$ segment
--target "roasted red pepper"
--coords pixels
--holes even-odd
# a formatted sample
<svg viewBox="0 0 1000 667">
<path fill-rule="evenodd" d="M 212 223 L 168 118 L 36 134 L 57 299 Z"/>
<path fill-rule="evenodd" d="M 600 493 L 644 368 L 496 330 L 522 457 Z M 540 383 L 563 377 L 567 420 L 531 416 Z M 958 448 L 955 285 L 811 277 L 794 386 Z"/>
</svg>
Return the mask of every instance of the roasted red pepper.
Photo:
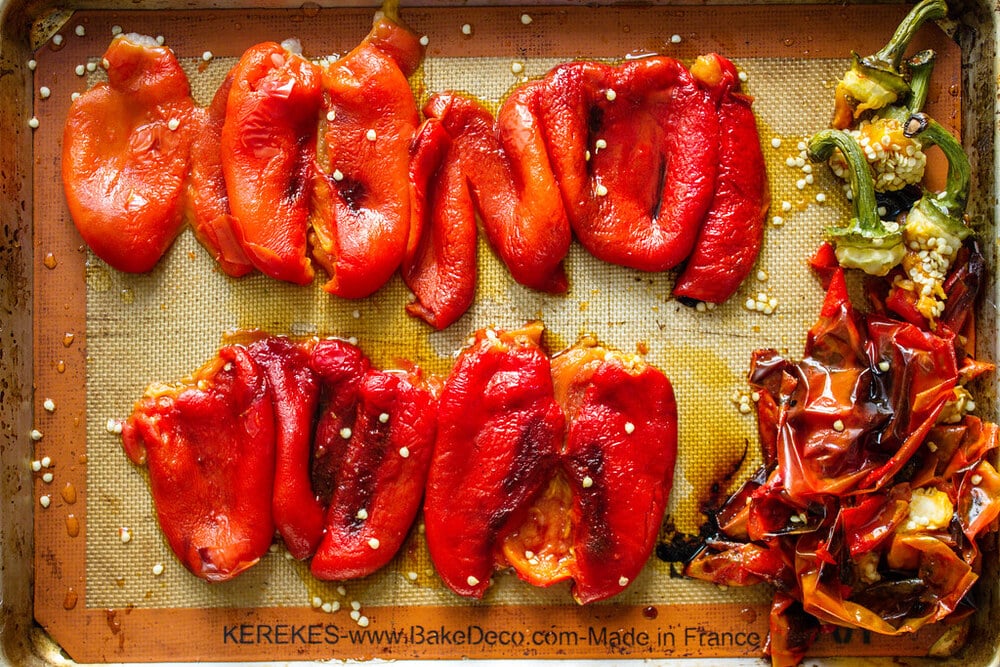
<svg viewBox="0 0 1000 667">
<path fill-rule="evenodd" d="M 193 107 L 188 80 L 171 50 L 156 43 L 152 38 L 132 34 L 115 37 L 104 55 L 109 82 L 96 85 L 73 102 L 64 129 L 62 149 L 62 177 L 70 213 L 81 236 L 95 254 L 117 270 L 140 273 L 152 269 L 182 228 L 184 183 L 188 172 Z"/>
<path fill-rule="evenodd" d="M 537 324 L 515 332 L 478 331 L 472 344 L 460 354 L 441 394 L 437 437 L 427 485 L 424 509 L 427 543 L 435 568 L 447 586 L 460 595 L 482 597 L 494 570 L 499 539 L 504 531 L 521 524 L 532 500 L 539 496 L 550 479 L 564 433 L 564 415 L 554 399 L 549 359 L 538 343 L 543 329 Z"/>
<path fill-rule="evenodd" d="M 565 292 L 567 281 L 562 262 L 571 241 L 570 229 L 536 114 L 537 84 L 517 88 L 502 106 L 496 121 L 479 101 L 449 92 L 433 95 L 423 109 L 427 118 L 418 137 L 410 171 L 414 191 L 413 220 L 403 277 L 418 298 L 409 311 L 438 328 L 447 327 L 471 305 L 475 284 L 477 210 L 489 241 L 516 281 L 530 287 L 551 292 Z"/>
<path fill-rule="evenodd" d="M 313 269 L 307 255 L 307 235 L 311 199 L 317 118 L 322 94 L 321 77 L 317 67 L 301 56 L 272 41 L 253 46 L 245 52 L 231 74 L 232 80 L 221 136 L 221 160 L 231 208 L 240 242 L 250 261 L 264 274 L 277 279 L 306 285 L 313 279 Z"/>
<path fill-rule="evenodd" d="M 226 581 L 255 564 L 267 551 L 273 538 L 272 498 L 275 458 L 275 417 L 266 377 L 245 348 L 230 345 L 188 379 L 174 386 L 152 385 L 136 404 L 123 429 L 123 444 L 128 457 L 138 465 L 146 464 L 160 527 L 176 556 L 193 574 L 210 581 Z"/>
<path fill-rule="evenodd" d="M 567 419 L 568 428 L 560 466 L 547 492 L 533 505 L 525 521 L 503 541 L 503 552 L 520 576 L 538 585 L 547 585 L 566 578 L 573 578 L 572 596 L 581 604 L 608 598 L 621 592 L 637 576 L 649 558 L 659 532 L 672 482 L 677 442 L 676 405 L 669 380 L 658 370 L 633 357 L 610 352 L 588 337 L 553 359 L 552 368 L 555 395 Z"/>
<path fill-rule="evenodd" d="M 229 205 L 229 198 L 222 166 L 220 146 L 221 137 L 232 79 L 231 73 L 219 87 L 208 108 L 196 108 L 193 116 L 194 126 L 194 137 L 191 147 L 191 160 L 187 196 L 190 220 L 196 236 L 203 246 L 209 251 L 225 273 L 234 277 L 240 277 L 253 271 L 254 267 L 241 246 Z"/>
<path fill-rule="evenodd" d="M 675 296 L 711 303 L 722 303 L 734 294 L 754 266 L 763 241 L 765 218 L 770 202 L 766 170 L 755 119 L 751 108 L 752 98 L 742 93 L 736 68 L 730 61 L 715 53 L 699 58 L 690 70 L 698 83 L 707 89 L 715 102 L 719 118 L 719 146 L 715 193 L 692 252 L 673 290 Z"/>
<path fill-rule="evenodd" d="M 418 37 L 400 23 L 397 14 L 398 2 L 385 2 L 367 38 L 347 55 L 323 69 L 325 127 L 318 156 L 321 168 L 317 169 L 313 218 L 313 253 L 331 277 L 324 289 L 343 298 L 366 297 L 386 283 L 402 262 L 408 236 L 410 212 L 408 176 L 410 146 L 420 119 L 408 78 L 420 63 L 424 52 Z"/>
<path fill-rule="evenodd" d="M 561 188 L 569 220 L 578 239 L 594 256 L 609 262 L 648 271 L 662 271 L 676 266 L 689 255 L 714 194 L 719 138 L 719 118 L 714 104 L 681 63 L 668 57 L 650 57 L 613 66 L 590 62 L 571 63 L 554 68 L 543 80 L 539 112 L 554 172 Z"/>
<path fill-rule="evenodd" d="M 367 576 L 384 565 L 398 552 L 420 508 L 434 441 L 436 422 L 436 406 L 433 394 L 425 388 L 418 372 L 410 373 L 369 370 L 358 385 L 356 413 L 349 432 L 345 430 L 339 436 L 348 443 L 344 458 L 339 467 L 326 519 L 326 531 L 311 563 L 311 572 L 320 579 L 342 580 Z"/>
<path fill-rule="evenodd" d="M 466 312 L 473 302 L 477 272 L 477 234 L 474 204 L 459 160 L 453 157 L 451 138 L 438 118 L 427 118 L 415 137 L 410 169 L 411 201 L 410 231 L 402 269 L 403 280 L 416 297 L 406 310 L 437 329 L 447 328 Z"/>
<path fill-rule="evenodd" d="M 309 557 L 315 550 L 323 529 L 323 506 L 312 488 L 310 476 L 314 424 L 319 396 L 319 379 L 310 366 L 310 350 L 283 337 L 268 337 L 250 344 L 249 353 L 261 368 L 270 388 L 276 423 L 276 452 L 272 510 L 276 527 L 292 557 L 302 560 Z"/>
</svg>

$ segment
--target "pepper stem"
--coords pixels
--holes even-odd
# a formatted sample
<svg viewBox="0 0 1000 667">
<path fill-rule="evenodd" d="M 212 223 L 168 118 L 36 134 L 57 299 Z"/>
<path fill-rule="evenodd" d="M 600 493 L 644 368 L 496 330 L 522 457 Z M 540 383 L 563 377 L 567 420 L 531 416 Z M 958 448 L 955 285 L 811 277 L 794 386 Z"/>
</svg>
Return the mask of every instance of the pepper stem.
<svg viewBox="0 0 1000 667">
<path fill-rule="evenodd" d="M 904 135 L 911 138 L 919 137 L 922 143 L 940 146 L 948 162 L 948 169 L 945 190 L 934 198 L 935 203 L 946 208 L 950 216 L 958 218 L 965 209 L 969 195 L 971 179 L 971 164 L 960 143 L 949 131 L 925 113 L 921 112 L 912 115 L 904 125 Z"/>
<path fill-rule="evenodd" d="M 833 129 L 827 129 L 819 132 L 810 139 L 808 146 L 809 157 L 814 161 L 827 161 L 835 149 L 839 149 L 848 163 L 849 181 L 853 195 L 854 216 L 862 230 L 880 231 L 883 226 L 879 217 L 873 178 L 869 167 L 861 148 L 855 139 L 844 131 Z"/>
<path fill-rule="evenodd" d="M 380 9 L 380 14 L 394 23 L 399 23 L 399 12 L 400 0 L 383 0 Z"/>
<path fill-rule="evenodd" d="M 947 15 L 947 6 L 944 0 L 923 0 L 913 7 L 897 28 L 893 36 L 887 44 L 869 59 L 887 64 L 893 71 L 897 71 L 907 48 L 914 35 L 926 21 L 942 19 Z"/>
<path fill-rule="evenodd" d="M 908 111 L 913 114 L 922 110 L 928 97 L 930 77 L 935 63 L 936 53 L 932 50 L 926 50 L 918 53 L 908 60 L 908 65 L 911 76 L 910 85 L 911 91 L 907 106 Z"/>
</svg>

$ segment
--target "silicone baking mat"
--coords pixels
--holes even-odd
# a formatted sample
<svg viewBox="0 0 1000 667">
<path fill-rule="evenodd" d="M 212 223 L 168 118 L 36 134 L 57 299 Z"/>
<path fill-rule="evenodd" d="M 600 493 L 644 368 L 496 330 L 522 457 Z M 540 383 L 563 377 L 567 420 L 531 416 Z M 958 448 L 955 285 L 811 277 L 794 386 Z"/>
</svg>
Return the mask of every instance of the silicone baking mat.
<svg viewBox="0 0 1000 667">
<path fill-rule="evenodd" d="M 75 660 L 86 661 L 512 657 L 711 657 L 760 655 L 767 630 L 768 588 L 727 589 L 678 577 L 680 565 L 652 557 L 640 578 L 608 603 L 578 607 L 564 585 L 539 590 L 501 572 L 483 602 L 468 602 L 447 591 L 433 572 L 418 522 L 400 554 L 382 572 L 361 581 L 320 583 L 279 547 L 231 583 L 209 585 L 186 572 L 161 538 L 143 471 L 129 464 L 108 421 L 124 418 L 149 382 L 180 379 L 213 355 L 226 331 L 257 328 L 276 334 L 353 337 L 376 364 L 388 367 L 401 357 L 443 374 L 472 330 L 485 326 L 511 328 L 541 318 L 552 353 L 589 332 L 621 351 L 641 351 L 671 378 L 677 395 L 680 422 L 679 457 L 667 520 L 682 533 L 697 533 L 713 491 L 746 477 L 757 465 L 755 417 L 738 409 L 752 350 L 769 346 L 798 357 L 823 295 L 806 264 L 826 227 L 850 214 L 839 185 L 822 167 L 800 188 L 804 171 L 785 162 L 800 155 L 799 142 L 829 123 L 835 82 L 845 70 L 847 51 L 874 52 L 891 33 L 902 7 L 695 7 L 691 8 L 403 8 L 403 20 L 430 40 L 426 60 L 413 80 L 418 101 L 435 91 L 456 89 L 496 103 L 518 82 L 542 74 L 556 63 L 580 57 L 613 60 L 658 52 L 690 62 L 699 54 L 715 50 L 731 58 L 746 76 L 767 160 L 773 206 L 758 267 L 730 302 L 704 312 L 686 307 L 669 296 L 675 273 L 647 274 L 597 262 L 575 244 L 566 262 L 571 290 L 560 297 L 533 292 L 514 283 L 487 246 L 481 245 L 476 305 L 445 332 L 435 332 L 404 313 L 409 294 L 398 276 L 368 300 L 334 299 L 319 288 L 285 285 L 259 275 L 233 281 L 222 273 L 187 231 L 152 272 L 141 276 L 118 273 L 87 252 L 68 217 L 59 176 L 62 125 L 73 91 L 83 91 L 100 76 L 98 63 L 115 27 L 165 38 L 187 68 L 196 100 L 205 105 L 242 50 L 260 41 L 297 37 L 310 58 L 347 52 L 367 33 L 372 10 L 306 8 L 283 11 L 78 12 L 38 49 L 35 88 L 47 86 L 52 95 L 35 99 L 35 239 L 37 459 L 48 457 L 52 481 L 36 480 L 36 497 L 50 503 L 36 512 L 36 618 Z M 938 628 L 895 640 L 844 630 L 822 638 L 814 654 L 924 656 L 943 631 Z M 942 32 L 927 28 L 914 48 L 934 47 L 939 54 L 929 106 L 931 114 L 953 128 L 960 106 L 958 49 Z M 778 303 L 770 316 L 745 306 L 761 295 Z"/>
</svg>

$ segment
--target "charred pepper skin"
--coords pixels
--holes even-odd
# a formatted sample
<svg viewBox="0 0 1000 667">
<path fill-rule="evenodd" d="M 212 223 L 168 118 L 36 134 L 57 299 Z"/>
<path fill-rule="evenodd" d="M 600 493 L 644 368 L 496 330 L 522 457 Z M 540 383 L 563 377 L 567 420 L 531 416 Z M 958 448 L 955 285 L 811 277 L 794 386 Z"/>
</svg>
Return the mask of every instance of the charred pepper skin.
<svg viewBox="0 0 1000 667">
<path fill-rule="evenodd" d="M 310 366 L 310 353 L 306 346 L 298 345 L 283 337 L 267 337 L 250 345 L 249 352 L 261 368 L 270 388 L 276 421 L 276 457 L 272 507 L 275 526 L 288 550 L 297 560 L 304 560 L 313 554 L 323 530 L 323 505 L 312 488 L 310 476 L 310 463 L 312 455 L 313 427 L 319 400 L 319 379 Z"/>
<path fill-rule="evenodd" d="M 414 301 L 406 306 L 407 312 L 439 330 L 445 329 L 461 317 L 474 302 L 477 271 L 477 232 L 474 205 L 467 181 L 463 174 L 459 160 L 453 156 L 453 141 L 439 119 L 431 117 L 425 120 L 415 136 L 410 165 L 411 209 L 409 236 L 401 272 L 404 282 L 414 295 Z"/>
<path fill-rule="evenodd" d="M 335 488 L 326 518 L 325 533 L 310 566 L 313 575 L 323 580 L 344 580 L 367 576 L 387 564 L 400 549 L 420 508 L 433 448 L 436 425 L 436 404 L 433 394 L 421 385 L 419 374 L 370 370 L 363 378 L 358 389 L 357 410 L 345 457 L 339 468 Z"/>
<path fill-rule="evenodd" d="M 220 140 L 223 172 L 239 239 L 245 253 L 256 268 L 269 277 L 298 284 L 309 284 L 315 275 L 306 251 L 315 152 L 316 121 L 322 94 L 320 75 L 317 67 L 299 55 L 291 53 L 277 43 L 265 42 L 248 49 L 234 68 Z"/>
<path fill-rule="evenodd" d="M 665 57 L 649 57 L 615 67 L 593 62 L 568 63 L 547 73 L 539 111 L 555 174 L 559 183 L 569 220 L 578 240 L 593 256 L 608 262 L 646 271 L 663 271 L 679 265 L 690 253 L 714 192 L 719 135 L 718 113 L 708 96 L 679 61 Z"/>
<path fill-rule="evenodd" d="M 473 343 L 461 353 L 443 388 L 439 404 L 439 425 L 427 484 L 424 511 L 427 543 L 434 565 L 445 584 L 459 595 L 482 598 L 495 567 L 497 542 L 505 529 L 520 524 L 532 500 L 541 493 L 551 476 L 564 432 L 564 415 L 554 399 L 549 359 L 539 345 L 541 325 L 514 332 L 478 331 Z"/>
<path fill-rule="evenodd" d="M 188 170 L 191 139 L 191 118 L 194 110 L 188 80 L 171 50 L 156 44 L 152 38 L 132 34 L 116 37 L 104 54 L 109 82 L 96 85 L 73 102 L 65 125 L 62 147 L 62 178 L 70 214 L 82 238 L 97 256 L 119 271 L 135 273 L 150 271 L 170 246 L 183 226 L 184 185 Z"/>
<path fill-rule="evenodd" d="M 719 146 L 715 193 L 691 253 L 673 291 L 675 296 L 718 304 L 732 296 L 752 270 L 762 246 L 767 211 L 771 204 L 765 165 L 755 118 L 751 109 L 752 98 L 741 92 L 737 70 L 731 62 L 715 53 L 699 58 L 691 70 L 697 81 L 708 90 L 718 109 L 719 123 Z"/>
<path fill-rule="evenodd" d="M 229 580 L 253 565 L 267 552 L 273 537 L 272 498 L 275 458 L 275 416 L 266 378 L 245 347 L 228 346 L 187 380 L 176 386 L 152 385 L 137 403 L 123 428 L 123 446 L 131 462 L 148 467 L 150 485 L 161 529 L 176 557 L 196 576 L 212 582 Z"/>
<path fill-rule="evenodd" d="M 214 258 L 225 273 L 232 277 L 241 277 L 254 271 L 254 267 L 241 246 L 229 204 L 229 198 L 222 166 L 220 143 L 229 94 L 232 86 L 232 72 L 220 86 L 208 108 L 196 108 L 193 115 L 194 137 L 191 147 L 191 160 L 187 191 L 188 218 L 198 240 Z"/>
<path fill-rule="evenodd" d="M 312 220 L 313 255 L 331 277 L 323 289 L 342 298 L 366 298 L 386 283 L 402 263 L 410 227 L 409 149 L 420 120 L 408 77 L 417 68 L 424 54 L 418 37 L 400 23 L 392 3 L 386 3 L 366 39 L 350 53 L 325 68 L 322 75 L 324 95 L 323 112 L 326 128 L 321 138 L 316 174 Z"/>
</svg>

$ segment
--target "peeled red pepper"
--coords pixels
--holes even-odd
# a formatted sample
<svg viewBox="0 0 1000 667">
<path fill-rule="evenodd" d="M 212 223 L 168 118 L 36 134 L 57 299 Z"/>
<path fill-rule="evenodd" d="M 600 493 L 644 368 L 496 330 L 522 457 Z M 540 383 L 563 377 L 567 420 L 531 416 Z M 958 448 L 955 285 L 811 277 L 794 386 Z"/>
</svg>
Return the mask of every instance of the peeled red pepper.
<svg viewBox="0 0 1000 667">
<path fill-rule="evenodd" d="M 671 384 L 662 372 L 636 358 L 609 351 L 589 336 L 551 360 L 555 396 L 564 413 L 568 426 L 560 463 L 545 494 L 533 503 L 524 522 L 503 539 L 503 554 L 520 576 L 537 585 L 548 585 L 570 577 L 573 581 L 572 595 L 581 605 L 617 595 L 641 572 L 656 542 L 671 487 L 677 442 L 677 411 Z"/>
<path fill-rule="evenodd" d="M 572 229 L 584 247 L 598 259 L 646 271 L 662 271 L 678 265 L 688 256 L 713 197 L 717 164 L 719 124 L 716 108 L 682 63 L 668 57 L 649 57 L 614 66 L 591 62 L 568 63 L 555 68 L 544 77 L 539 113 L 556 178 L 559 182 Z"/>
<path fill-rule="evenodd" d="M 117 36 L 104 54 L 109 82 L 96 85 L 73 102 L 64 129 L 62 149 L 62 178 L 70 214 L 78 231 L 95 254 L 117 270 L 140 273 L 152 269 L 182 228 L 184 183 L 188 172 L 192 114 L 194 107 L 187 78 L 171 50 L 149 37 L 132 34 Z"/>
<path fill-rule="evenodd" d="M 222 166 L 220 147 L 221 137 L 232 79 L 231 72 L 219 87 L 210 105 L 206 108 L 196 107 L 193 115 L 194 135 L 191 147 L 190 169 L 187 193 L 189 216 L 195 235 L 204 247 L 209 251 L 225 273 L 233 277 L 240 277 L 253 271 L 254 267 L 241 246 L 229 204 L 229 198 Z"/>
<path fill-rule="evenodd" d="M 358 386 L 356 413 L 350 431 L 341 432 L 341 437 L 348 442 L 344 458 L 339 467 L 333 493 L 326 518 L 326 532 L 310 564 L 313 575 L 321 579 L 341 580 L 367 576 L 383 566 L 398 552 L 420 508 L 434 441 L 436 421 L 435 397 L 424 385 L 418 372 L 390 372 L 369 369 Z"/>
<path fill-rule="evenodd" d="M 452 140 L 439 119 L 432 117 L 424 121 L 415 137 L 410 166 L 411 208 L 409 236 L 401 272 L 404 281 L 414 295 L 414 301 L 407 305 L 407 311 L 437 329 L 447 328 L 467 311 L 474 299 L 477 270 L 477 234 L 474 204 L 459 160 L 452 157 Z"/>
<path fill-rule="evenodd" d="M 539 345 L 542 328 L 538 323 L 514 332 L 478 331 L 472 344 L 461 352 L 441 392 L 437 436 L 427 483 L 424 510 L 427 544 L 436 569 L 446 585 L 461 596 L 483 597 L 494 569 L 499 537 L 506 530 L 521 523 L 532 500 L 543 491 L 551 476 L 564 433 L 564 416 L 554 398 L 549 360 Z"/>
<path fill-rule="evenodd" d="M 366 297 L 386 283 L 402 262 L 408 236 L 410 212 L 408 176 L 410 146 L 420 119 L 408 79 L 422 60 L 423 50 L 418 37 L 398 21 L 398 1 L 385 2 L 368 36 L 355 49 L 323 70 L 323 109 L 326 126 L 319 148 L 312 222 L 314 256 L 331 277 L 323 288 L 338 296 L 349 298 Z"/>
<path fill-rule="evenodd" d="M 570 230 L 554 174 L 548 160 L 543 133 L 536 114 L 536 88 L 531 84 L 516 89 L 503 105 L 495 122 L 488 109 L 475 99 L 453 93 L 434 94 L 424 106 L 425 120 L 417 139 L 410 169 L 414 201 L 409 245 L 403 275 L 417 299 L 409 310 L 439 329 L 448 326 L 471 306 L 475 285 L 477 210 L 489 241 L 516 281 L 527 286 L 551 292 L 564 292 L 568 285 L 562 263 L 571 242 Z"/>
<path fill-rule="evenodd" d="M 317 500 L 299 511 L 308 511 L 314 532 L 310 534 L 314 547 L 318 545 L 325 527 L 327 507 L 333 494 L 348 447 L 348 439 L 343 437 L 344 429 L 352 430 L 356 416 L 359 386 L 370 366 L 369 361 L 358 347 L 340 339 L 326 339 L 316 343 L 311 352 L 310 366 L 320 379 L 320 407 L 316 423 L 309 477 Z"/>
<path fill-rule="evenodd" d="M 315 550 L 323 529 L 323 506 L 313 489 L 310 477 L 314 423 L 319 395 L 319 379 L 310 366 L 310 351 L 303 345 L 298 345 L 284 337 L 268 337 L 252 343 L 249 348 L 250 354 L 260 367 L 268 383 L 273 402 L 276 425 L 276 452 L 272 508 L 275 525 L 289 552 L 298 560 L 308 558 Z"/>
<path fill-rule="evenodd" d="M 151 490 L 161 530 L 178 559 L 195 575 L 209 581 L 226 581 L 253 565 L 268 551 L 275 530 L 272 515 L 272 488 L 275 460 L 275 415 L 265 375 L 244 347 L 228 346 L 189 378 L 173 386 L 154 384 L 147 389 L 123 427 L 123 449 L 134 464 L 147 466 Z"/>
<path fill-rule="evenodd" d="M 770 202 L 766 170 L 755 119 L 751 108 L 752 98 L 742 93 L 736 68 L 730 61 L 716 54 L 698 57 L 691 71 L 697 82 L 708 90 L 717 107 L 719 119 L 719 146 L 715 193 L 692 252 L 673 290 L 674 296 L 721 304 L 735 292 L 752 269 L 762 246 L 765 218 Z"/>
<path fill-rule="evenodd" d="M 234 68 L 220 140 L 222 166 L 237 234 L 248 259 L 264 274 L 283 281 L 306 285 L 313 279 L 313 269 L 307 254 L 307 235 L 311 199 L 317 118 L 322 95 L 321 78 L 317 67 L 301 56 L 276 43 L 266 42 L 248 49 Z"/>
</svg>

